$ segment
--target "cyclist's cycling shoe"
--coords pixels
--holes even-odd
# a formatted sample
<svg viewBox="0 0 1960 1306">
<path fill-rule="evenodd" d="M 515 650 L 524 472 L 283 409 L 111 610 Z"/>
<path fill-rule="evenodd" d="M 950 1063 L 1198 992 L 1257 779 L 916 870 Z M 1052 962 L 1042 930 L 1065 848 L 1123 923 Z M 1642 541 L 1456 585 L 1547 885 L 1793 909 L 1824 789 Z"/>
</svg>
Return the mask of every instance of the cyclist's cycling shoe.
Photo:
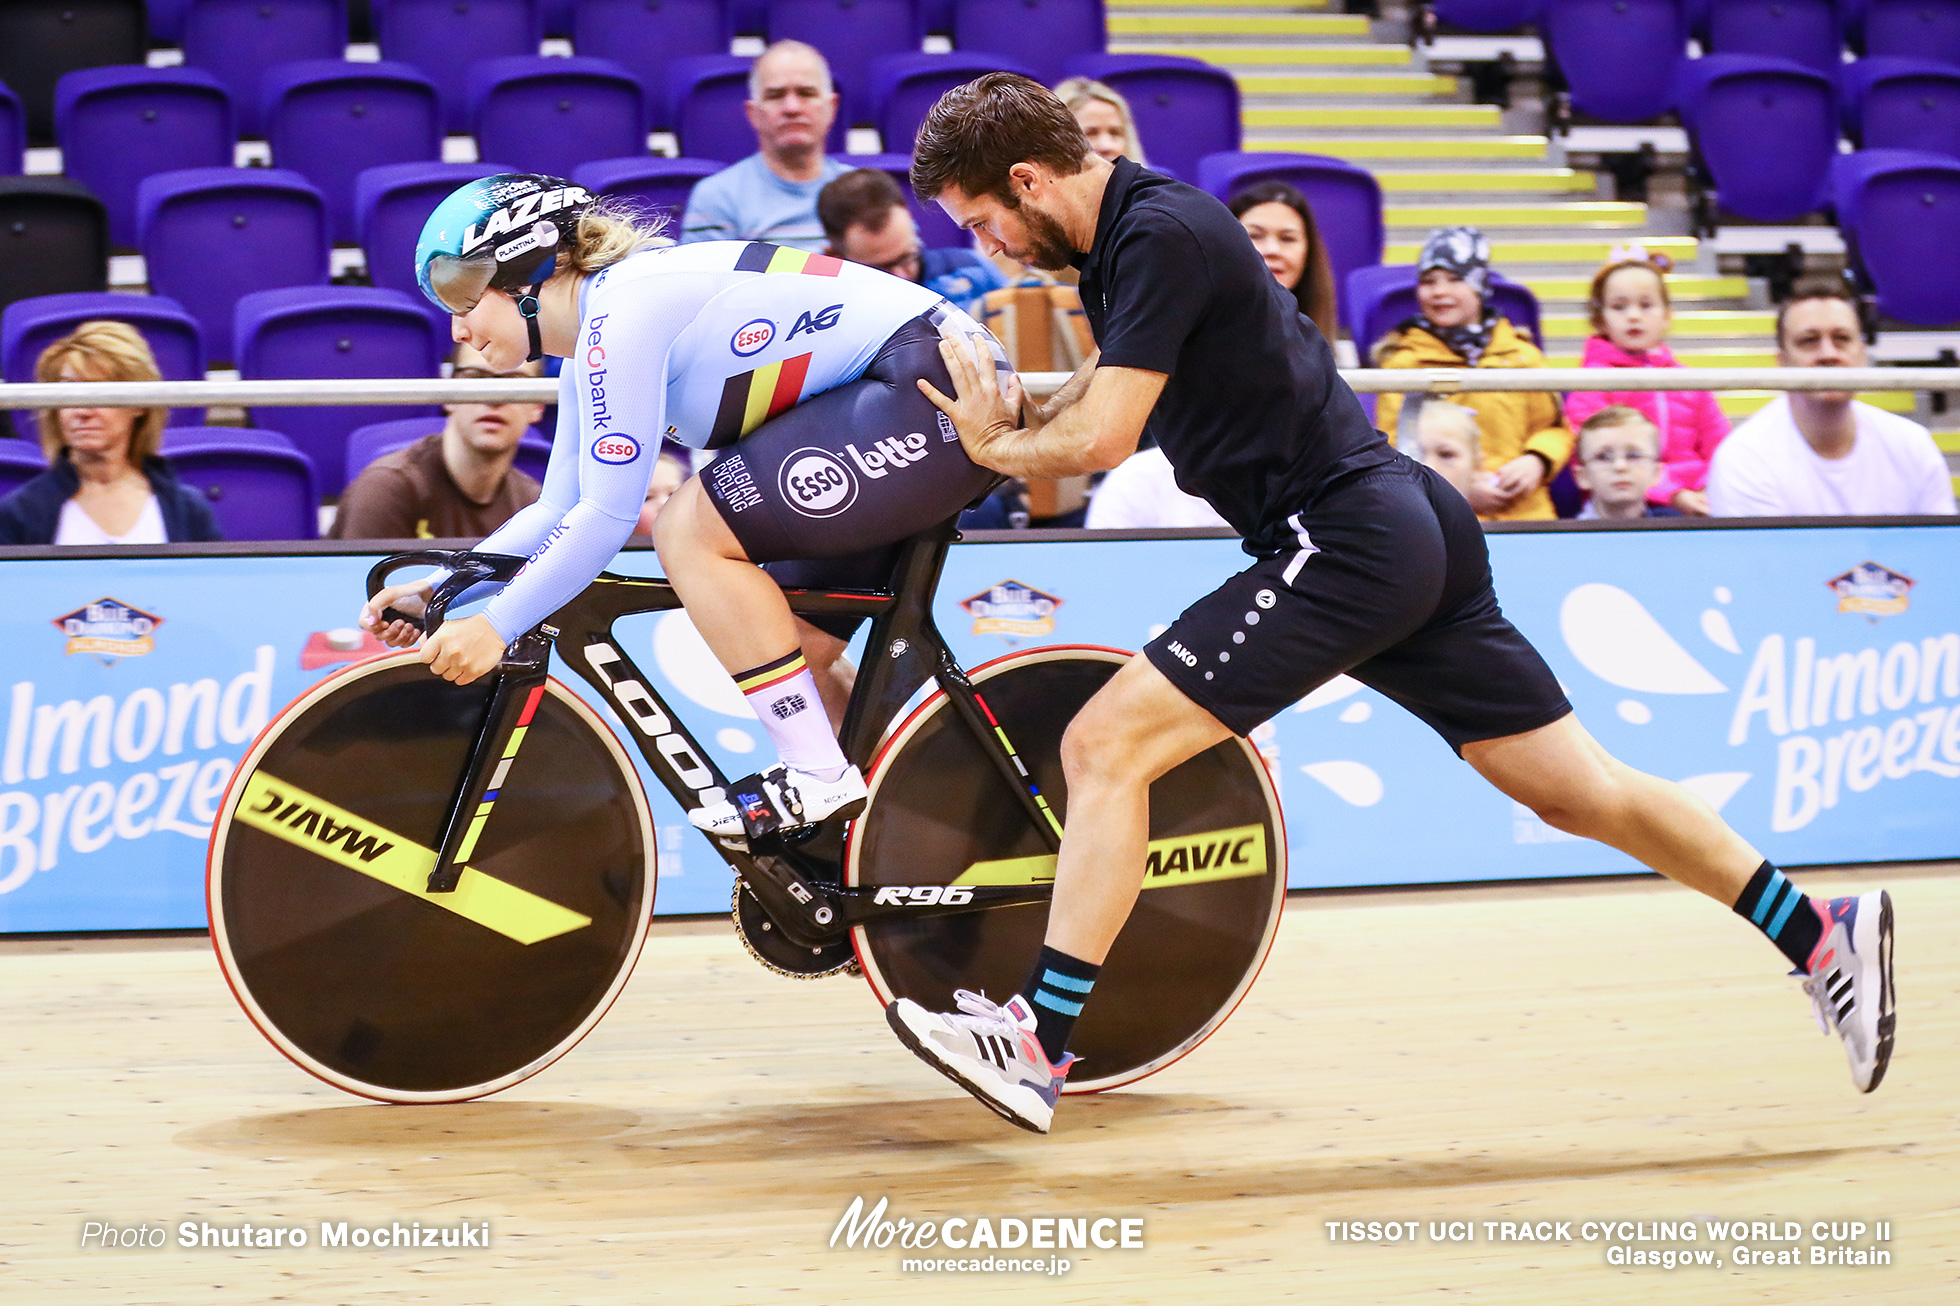
<svg viewBox="0 0 1960 1306">
<path fill-rule="evenodd" d="M 688 811 L 689 822 L 720 840 L 750 843 L 773 837 L 793 836 L 836 814 L 851 819 L 862 812 L 868 792 L 861 772 L 853 765 L 830 782 L 780 764 L 759 775 L 748 776 L 729 784 L 726 801 Z"/>
<path fill-rule="evenodd" d="M 1059 1064 L 1050 1064 L 1035 1034 L 1036 1018 L 1026 999 L 1018 994 L 1003 1007 L 962 988 L 955 991 L 956 1013 L 933 1013 L 909 999 L 899 999 L 887 1007 L 888 1022 L 901 1041 L 921 1058 L 1008 1121 L 1036 1133 L 1048 1134 L 1055 1106 L 1075 1056 L 1066 1053 Z"/>
<path fill-rule="evenodd" d="M 1876 889 L 1861 896 L 1831 899 L 1819 905 L 1826 915 L 1825 931 L 1811 956 L 1802 988 L 1811 997 L 1820 1028 L 1839 1033 L 1849 1058 L 1854 1085 L 1862 1092 L 1872 1092 L 1885 1076 L 1893 1046 L 1896 1015 L 1892 972 L 1893 916 L 1889 893 Z"/>
</svg>

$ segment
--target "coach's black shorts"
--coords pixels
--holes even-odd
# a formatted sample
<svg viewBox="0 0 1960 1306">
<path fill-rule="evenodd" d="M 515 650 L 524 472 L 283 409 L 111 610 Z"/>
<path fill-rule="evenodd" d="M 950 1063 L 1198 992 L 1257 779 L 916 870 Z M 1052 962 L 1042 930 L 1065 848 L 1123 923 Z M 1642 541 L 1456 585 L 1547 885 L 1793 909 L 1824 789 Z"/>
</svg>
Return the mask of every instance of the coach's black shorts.
<svg viewBox="0 0 1960 1306">
<path fill-rule="evenodd" d="M 1340 478 L 1288 524 L 1297 532 L 1298 548 L 1264 557 L 1189 608 L 1144 652 L 1185 695 L 1241 735 L 1344 671 L 1425 720 L 1459 753 L 1465 743 L 1517 734 L 1551 723 L 1572 710 L 1550 669 L 1530 643 L 1501 615 L 1494 592 L 1483 533 L 1467 501 L 1438 475 L 1403 455 L 1393 463 Z"/>
</svg>

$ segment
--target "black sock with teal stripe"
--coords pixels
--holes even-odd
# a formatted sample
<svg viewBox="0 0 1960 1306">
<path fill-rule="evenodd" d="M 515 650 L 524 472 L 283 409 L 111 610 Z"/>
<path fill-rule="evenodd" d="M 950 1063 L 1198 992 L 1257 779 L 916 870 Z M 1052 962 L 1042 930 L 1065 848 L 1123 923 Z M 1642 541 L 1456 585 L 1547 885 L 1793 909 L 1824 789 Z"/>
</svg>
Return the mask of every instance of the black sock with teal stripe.
<svg viewBox="0 0 1960 1306">
<path fill-rule="evenodd" d="M 1050 1063 L 1059 1062 L 1065 1051 L 1067 1041 L 1100 972 L 1102 966 L 1085 962 L 1045 945 L 1022 991 L 1034 1010 L 1037 1018 L 1037 1036 Z"/>
<path fill-rule="evenodd" d="M 1822 934 L 1822 919 L 1809 898 L 1798 890 L 1781 872 L 1766 859 L 1757 869 L 1733 908 L 1735 913 L 1750 920 L 1770 939 L 1799 970 L 1804 970 Z"/>
</svg>

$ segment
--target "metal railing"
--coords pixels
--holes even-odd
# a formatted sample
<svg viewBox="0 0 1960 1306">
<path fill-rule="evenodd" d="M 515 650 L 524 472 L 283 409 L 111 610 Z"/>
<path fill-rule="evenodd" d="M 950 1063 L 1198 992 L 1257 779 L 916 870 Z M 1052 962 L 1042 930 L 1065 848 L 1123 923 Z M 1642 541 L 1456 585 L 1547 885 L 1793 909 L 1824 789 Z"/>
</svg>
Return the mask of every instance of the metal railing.
<svg viewBox="0 0 1960 1306">
<path fill-rule="evenodd" d="M 1869 368 L 1355 369 L 1339 373 L 1359 393 L 1571 392 L 1576 391 L 1909 391 L 1960 392 L 1960 368 Z M 504 402 L 554 403 L 560 398 L 557 380 L 366 379 L 362 380 L 299 380 L 33 383 L 0 385 L 0 410 L 99 406 L 276 407 Z M 1067 378 L 1067 373 L 1022 373 L 1028 391 L 1039 398 L 1053 393 Z"/>
</svg>

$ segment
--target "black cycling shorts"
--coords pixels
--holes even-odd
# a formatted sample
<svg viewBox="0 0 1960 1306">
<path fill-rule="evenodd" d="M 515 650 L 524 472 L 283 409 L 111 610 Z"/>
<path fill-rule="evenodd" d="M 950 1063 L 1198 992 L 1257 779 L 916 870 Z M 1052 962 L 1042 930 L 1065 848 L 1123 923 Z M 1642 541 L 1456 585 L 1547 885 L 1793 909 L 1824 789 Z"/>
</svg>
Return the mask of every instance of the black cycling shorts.
<svg viewBox="0 0 1960 1306">
<path fill-rule="evenodd" d="M 954 389 L 939 353 L 940 333 L 934 318 L 944 316 L 957 328 L 972 321 L 962 313 L 944 308 L 909 322 L 888 340 L 861 377 L 804 401 L 762 425 L 701 470 L 702 485 L 749 558 L 757 563 L 856 556 L 907 538 L 948 519 L 990 490 L 1000 476 L 968 460 L 952 424 L 915 385 L 923 377 L 947 395 Z"/>
<path fill-rule="evenodd" d="M 1458 752 L 1467 743 L 1517 734 L 1549 724 L 1572 710 L 1543 657 L 1498 610 L 1482 528 L 1465 499 L 1436 473 L 1404 456 L 1394 462 L 1337 479 L 1307 508 L 1287 519 L 1297 547 L 1262 558 L 1190 607 L 1144 653 L 1185 694 L 1235 733 L 1244 734 L 1342 672 L 1379 691 L 1426 722 Z"/>
</svg>

